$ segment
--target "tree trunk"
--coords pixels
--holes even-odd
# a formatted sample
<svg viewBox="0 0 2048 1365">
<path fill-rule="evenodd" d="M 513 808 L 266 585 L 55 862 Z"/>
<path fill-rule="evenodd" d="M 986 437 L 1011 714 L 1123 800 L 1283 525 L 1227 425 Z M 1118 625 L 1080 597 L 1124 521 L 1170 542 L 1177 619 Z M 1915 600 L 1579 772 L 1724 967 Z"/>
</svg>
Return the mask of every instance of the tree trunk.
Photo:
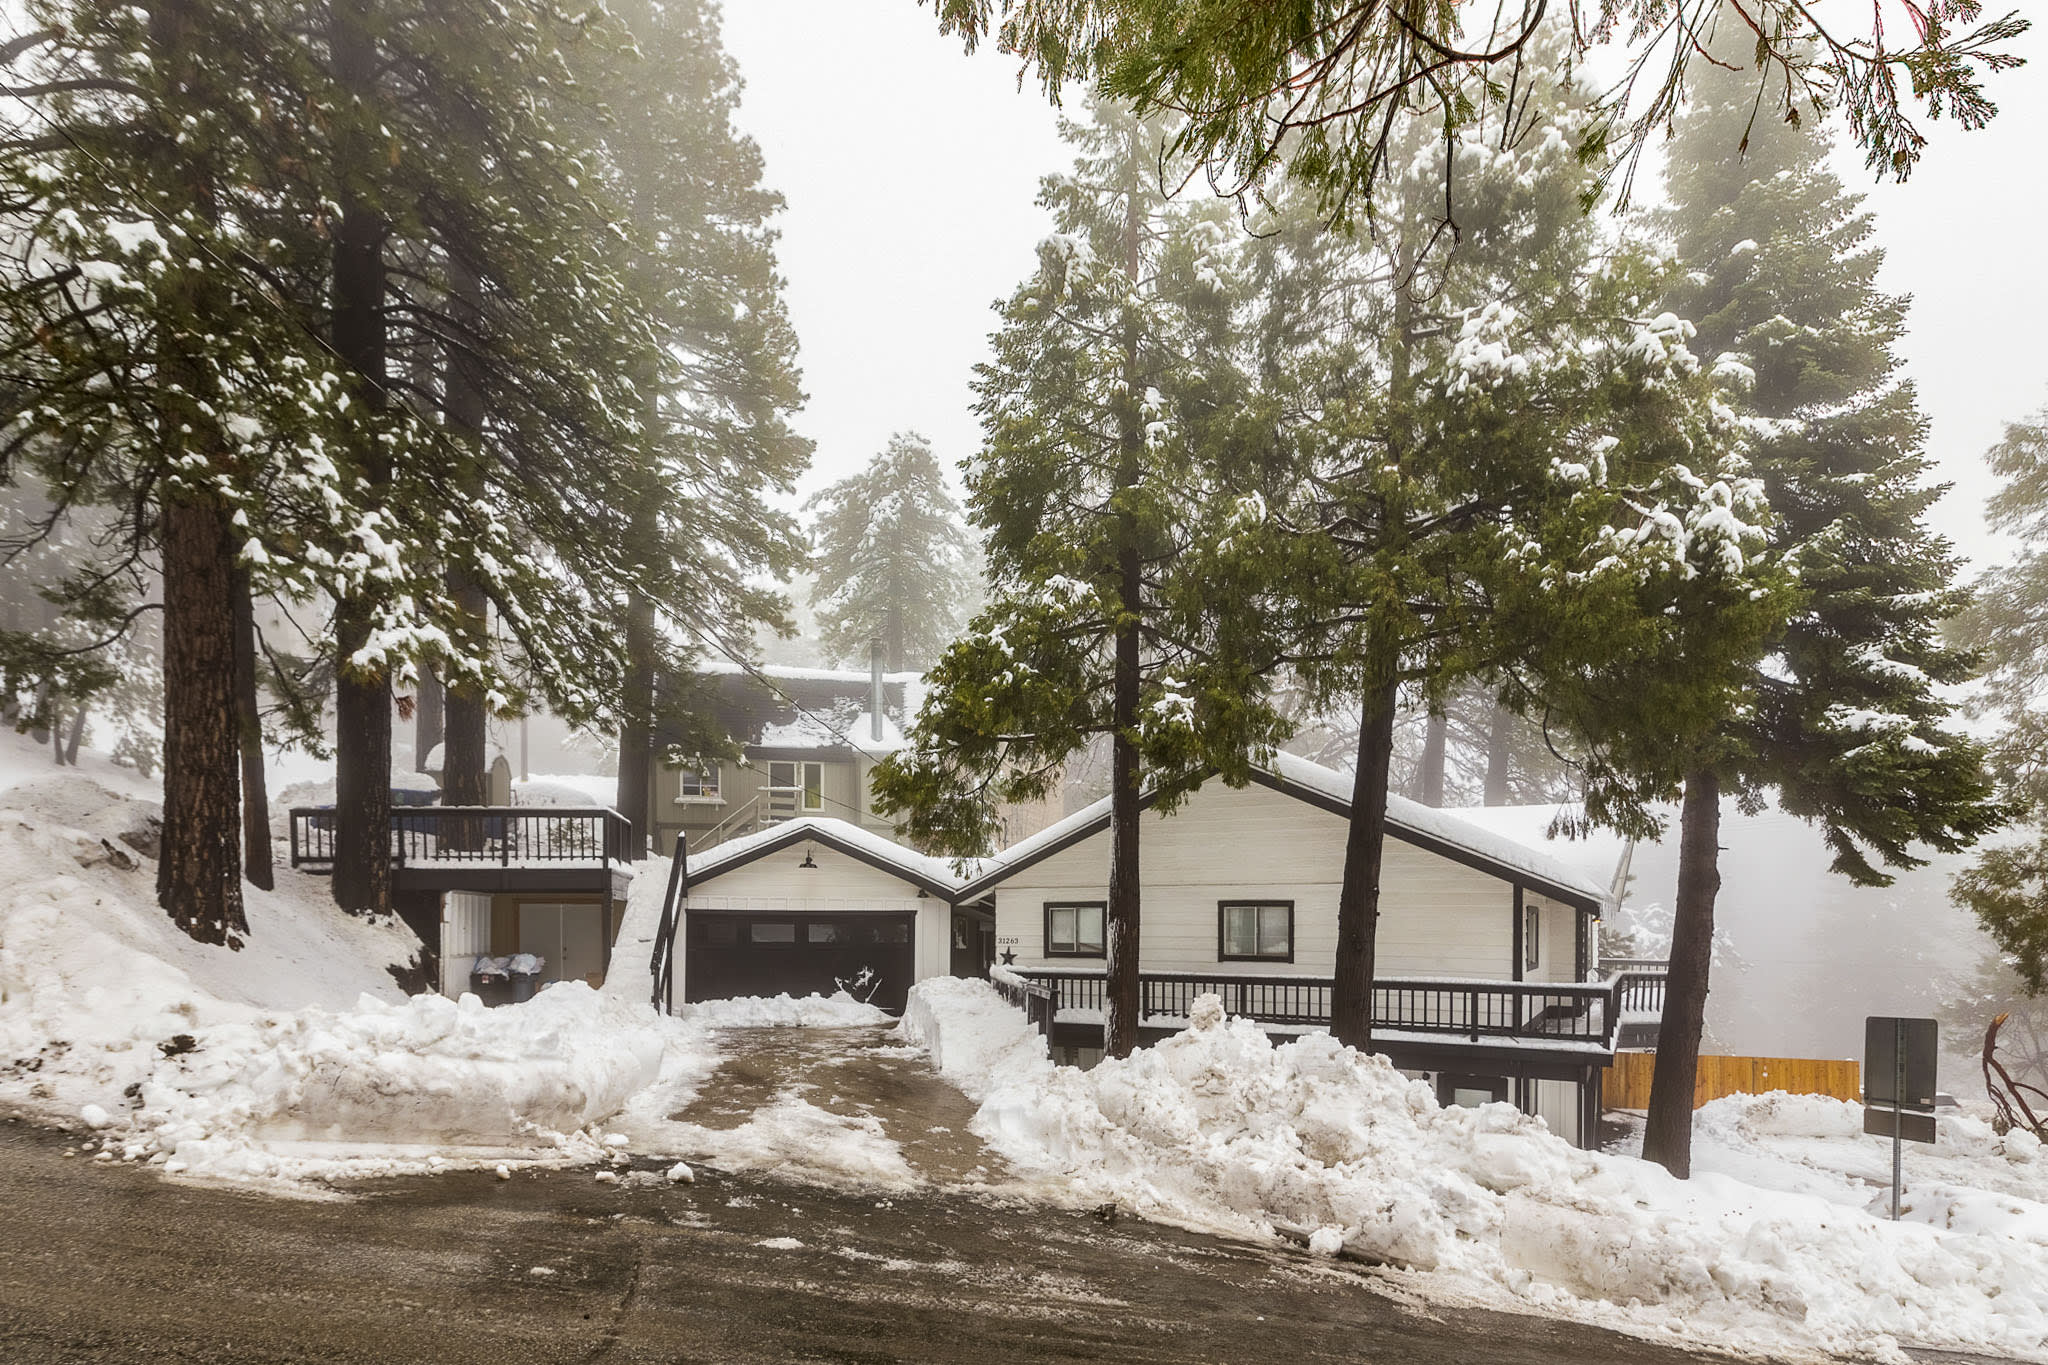
<svg viewBox="0 0 2048 1365">
<path fill-rule="evenodd" d="M 1711 964 L 1715 903 L 1721 881 L 1718 867 L 1719 775 L 1704 766 L 1688 775 L 1682 808 L 1679 870 L 1669 974 L 1659 1032 L 1643 1151 L 1644 1159 L 1658 1162 L 1678 1178 L 1689 1178 L 1694 1098 Z"/>
<path fill-rule="evenodd" d="M 1439 809 L 1444 803 L 1444 794 L 1447 736 L 1447 718 L 1441 710 L 1433 708 L 1428 713 L 1421 764 L 1419 798 L 1422 804 Z"/>
<path fill-rule="evenodd" d="M 169 400 L 161 419 L 171 446 L 163 453 L 173 474 L 160 485 L 159 538 L 162 567 L 164 706 L 164 810 L 157 885 L 159 902 L 180 929 L 199 942 L 239 948 L 247 928 L 240 884 L 238 746 L 234 691 L 233 536 L 228 510 L 210 484 L 209 469 L 225 465 L 225 444 L 198 402 L 212 389 L 203 367 L 172 333 L 158 359 L 161 390 Z M 195 74 L 202 55 L 195 46 L 192 6 L 171 0 L 150 11 L 151 38 L 173 87 L 197 97 Z M 199 219 L 213 219 L 212 194 L 203 174 L 171 137 L 165 135 L 158 180 L 188 196 L 182 207 Z M 165 293 L 183 292 L 189 315 L 203 320 L 219 315 L 217 288 L 206 269 L 172 263 Z"/>
<path fill-rule="evenodd" d="M 1493 710 L 1488 733 L 1487 758 L 1483 801 L 1486 806 L 1507 805 L 1510 769 L 1509 727 L 1513 719 L 1512 714 L 1503 707 L 1496 705 Z"/>
<path fill-rule="evenodd" d="M 1367 689 L 1361 720 L 1358 755 L 1338 906 L 1338 931 L 1331 1005 L 1333 1034 L 1340 1043 L 1369 1052 L 1372 1036 L 1372 985 L 1376 970 L 1376 934 L 1384 850 L 1384 831 L 1398 694 L 1398 656 L 1388 647 L 1375 645 L 1374 671 L 1380 680 Z"/>
<path fill-rule="evenodd" d="M 158 900 L 179 928 L 199 942 L 237 946 L 247 930 L 242 898 L 238 826 L 239 794 L 231 526 L 225 508 L 207 491 L 167 489 L 161 515 L 164 615 L 164 823 L 158 872 Z"/>
<path fill-rule="evenodd" d="M 905 626 L 903 608 L 899 603 L 888 608 L 885 615 L 885 639 L 889 672 L 898 673 L 906 670 Z"/>
<path fill-rule="evenodd" d="M 429 771 L 429 759 L 435 747 L 443 744 L 445 737 L 444 691 L 437 672 L 430 666 L 422 666 L 415 701 L 415 771 L 425 773 Z"/>
<path fill-rule="evenodd" d="M 629 823 L 626 858 L 631 862 L 645 858 L 650 836 L 650 792 L 652 764 L 655 676 L 654 607 L 650 599 L 637 588 L 630 590 L 626 616 L 625 665 L 621 703 L 616 807 Z"/>
<path fill-rule="evenodd" d="M 246 570 L 238 565 L 234 572 L 235 681 L 242 795 L 242 829 L 245 877 L 252 884 L 266 891 L 275 888 L 262 728 L 255 661 L 256 647 L 251 588 Z"/>
<path fill-rule="evenodd" d="M 1135 610 L 1142 589 L 1138 549 L 1133 543 L 1119 552 L 1128 623 L 1116 631 L 1112 710 L 1112 841 L 1105 932 L 1104 1053 L 1110 1057 L 1126 1057 L 1137 1047 L 1141 1014 L 1140 947 L 1140 824 L 1141 776 L 1136 745 L 1140 675 L 1140 639 Z"/>
<path fill-rule="evenodd" d="M 456 336 L 447 358 L 443 406 L 447 429 L 466 454 L 475 459 L 483 430 L 485 400 L 475 358 L 475 348 L 481 344 L 481 308 L 479 280 L 458 252 L 452 250 L 448 259 L 448 277 Z M 458 680 L 445 689 L 445 735 L 441 783 L 443 804 L 455 806 L 487 805 L 487 714 L 483 699 L 474 686 Z M 488 648 L 487 605 L 483 592 L 465 572 L 456 567 L 447 574 L 447 586 L 467 629 L 465 645 L 478 649 Z M 457 829 L 458 847 L 480 847 L 483 831 L 464 820 Z M 464 483 L 474 487 L 475 478 L 466 476 Z"/>
<path fill-rule="evenodd" d="M 1141 913 L 1140 808 L 1142 776 L 1136 742 L 1142 664 L 1140 624 L 1143 607 L 1142 555 L 1135 515 L 1121 507 L 1114 511 L 1119 620 L 1114 630 L 1111 723 L 1111 862 L 1108 879 L 1105 933 L 1104 1055 L 1127 1058 L 1138 1046 L 1142 1007 L 1140 919 Z M 1119 450 L 1116 485 L 1119 489 L 1135 488 L 1141 480 L 1144 433 L 1135 397 L 1142 392 L 1139 324 L 1131 314 L 1124 325 L 1122 359 L 1125 400 L 1118 410 Z M 1125 218 L 1122 229 L 1123 268 L 1134 292 L 1140 279 L 1142 230 L 1139 206 L 1140 185 L 1125 186 Z"/>
<path fill-rule="evenodd" d="M 363 199 L 358 185 L 377 174 L 377 156 L 364 121 L 373 107 L 378 56 L 368 30 L 367 0 L 338 0 L 332 7 L 331 53 L 336 82 L 344 98 L 354 99 L 337 142 L 343 208 L 333 241 L 332 326 L 334 350 L 355 375 L 354 397 L 370 414 L 382 409 L 387 399 L 388 349 L 383 305 L 385 292 L 384 222 L 375 205 Z M 337 904 L 349 912 L 387 914 L 393 911 L 390 844 L 390 784 L 391 704 L 388 680 L 380 665 L 359 665 L 355 656 L 369 642 L 375 617 L 374 603 L 358 595 L 337 605 L 337 618 L 335 866 L 331 885 Z M 389 484 L 389 465 L 373 422 L 360 427 L 353 459 L 373 495 Z"/>
</svg>

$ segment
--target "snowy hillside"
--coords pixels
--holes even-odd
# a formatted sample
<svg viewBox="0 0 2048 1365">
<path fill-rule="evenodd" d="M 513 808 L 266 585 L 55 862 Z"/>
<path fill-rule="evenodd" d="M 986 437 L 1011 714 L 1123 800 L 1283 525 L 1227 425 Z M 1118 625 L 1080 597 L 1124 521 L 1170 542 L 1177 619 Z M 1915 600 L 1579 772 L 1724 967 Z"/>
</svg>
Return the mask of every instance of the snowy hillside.
<svg viewBox="0 0 2048 1365">
<path fill-rule="evenodd" d="M 361 995 L 392 1002 L 404 999 L 390 970 L 410 961 L 420 945 L 397 921 L 374 923 L 341 914 L 327 895 L 326 882 L 279 868 L 275 893 L 245 887 L 250 934 L 240 952 L 197 944 L 176 929 L 155 901 L 156 792 L 151 784 L 89 752 L 77 768 L 55 768 L 23 735 L 0 733 L 0 1102 L 71 1117 L 79 1104 L 140 1079 L 158 1058 L 158 1043 L 206 1027 L 243 1022 L 264 1010 L 350 1007 Z"/>
<path fill-rule="evenodd" d="M 194 944 L 155 904 L 151 785 L 89 753 L 78 768 L 52 769 L 45 753 L 11 733 L 0 739 L 0 1095 L 0 1106 L 57 1122 L 105 1130 L 102 1159 L 150 1160 L 169 1173 L 273 1181 L 439 1169 L 451 1162 L 594 1160 L 604 1148 L 589 1128 L 665 1073 L 697 1079 L 712 1066 L 699 1029 L 580 985 L 555 988 L 524 1007 L 496 1010 L 430 995 L 406 999 L 393 975 L 420 947 L 402 923 L 348 917 L 333 907 L 325 881 L 279 868 L 275 893 L 244 887 L 250 931 L 240 951 Z"/>
</svg>

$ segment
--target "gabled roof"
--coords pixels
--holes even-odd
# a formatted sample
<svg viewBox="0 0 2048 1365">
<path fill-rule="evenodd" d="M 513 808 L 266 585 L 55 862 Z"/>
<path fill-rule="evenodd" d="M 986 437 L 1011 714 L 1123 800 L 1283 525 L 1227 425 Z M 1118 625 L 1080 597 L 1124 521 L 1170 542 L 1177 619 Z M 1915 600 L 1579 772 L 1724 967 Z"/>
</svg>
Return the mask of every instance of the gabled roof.
<svg viewBox="0 0 2048 1365">
<path fill-rule="evenodd" d="M 700 858 L 686 855 L 681 894 L 688 895 L 693 887 L 766 855 L 807 842 L 815 842 L 894 875 L 942 900 L 954 902 L 964 882 L 949 860 L 925 855 L 848 821 L 827 817 L 807 816 L 782 822 L 762 831 L 719 844 Z"/>
<path fill-rule="evenodd" d="M 1606 901 L 1606 890 L 1565 861 L 1451 814 L 1389 793 L 1386 832 L 1397 839 L 1591 913 L 1597 913 Z M 981 862 L 980 867 L 959 890 L 961 900 L 977 899 L 1014 874 L 1109 827 L 1111 799 L 1105 798 Z M 1254 782 L 1348 820 L 1350 815 L 1353 776 L 1290 754 L 1276 753 L 1268 766 L 1253 771 Z"/>
</svg>

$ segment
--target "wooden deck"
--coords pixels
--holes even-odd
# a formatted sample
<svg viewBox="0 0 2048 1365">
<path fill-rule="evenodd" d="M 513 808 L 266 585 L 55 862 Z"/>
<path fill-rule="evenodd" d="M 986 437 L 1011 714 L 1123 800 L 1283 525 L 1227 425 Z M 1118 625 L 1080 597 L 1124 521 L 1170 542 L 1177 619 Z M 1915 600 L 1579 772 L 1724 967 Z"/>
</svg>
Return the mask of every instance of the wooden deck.
<svg viewBox="0 0 2048 1365">
<path fill-rule="evenodd" d="M 631 828 L 623 816 L 610 808 L 421 806 L 395 808 L 391 815 L 390 841 L 396 887 L 401 891 L 558 892 L 595 893 L 621 900 L 633 874 L 626 858 Z M 290 810 L 290 865 L 312 872 L 331 871 L 335 856 L 336 825 L 332 808 L 298 807 Z"/>
</svg>

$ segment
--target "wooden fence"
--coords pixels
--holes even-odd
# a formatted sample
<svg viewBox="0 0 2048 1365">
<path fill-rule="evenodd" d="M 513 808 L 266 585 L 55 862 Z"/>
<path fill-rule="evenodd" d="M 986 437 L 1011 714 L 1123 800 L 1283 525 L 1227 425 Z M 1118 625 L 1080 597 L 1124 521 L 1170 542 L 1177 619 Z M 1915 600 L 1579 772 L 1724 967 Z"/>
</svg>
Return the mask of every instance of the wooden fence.
<svg viewBox="0 0 2048 1365">
<path fill-rule="evenodd" d="M 1852 1061 L 1702 1055 L 1698 1060 L 1694 1099 L 1695 1108 L 1722 1096 L 1744 1093 L 1755 1094 L 1777 1090 L 1825 1095 L 1854 1102 L 1861 1099 L 1859 1063 Z M 1655 1060 L 1654 1052 L 1622 1052 L 1605 1072 L 1602 1099 L 1607 1108 L 1642 1109 L 1648 1106 Z"/>
</svg>

